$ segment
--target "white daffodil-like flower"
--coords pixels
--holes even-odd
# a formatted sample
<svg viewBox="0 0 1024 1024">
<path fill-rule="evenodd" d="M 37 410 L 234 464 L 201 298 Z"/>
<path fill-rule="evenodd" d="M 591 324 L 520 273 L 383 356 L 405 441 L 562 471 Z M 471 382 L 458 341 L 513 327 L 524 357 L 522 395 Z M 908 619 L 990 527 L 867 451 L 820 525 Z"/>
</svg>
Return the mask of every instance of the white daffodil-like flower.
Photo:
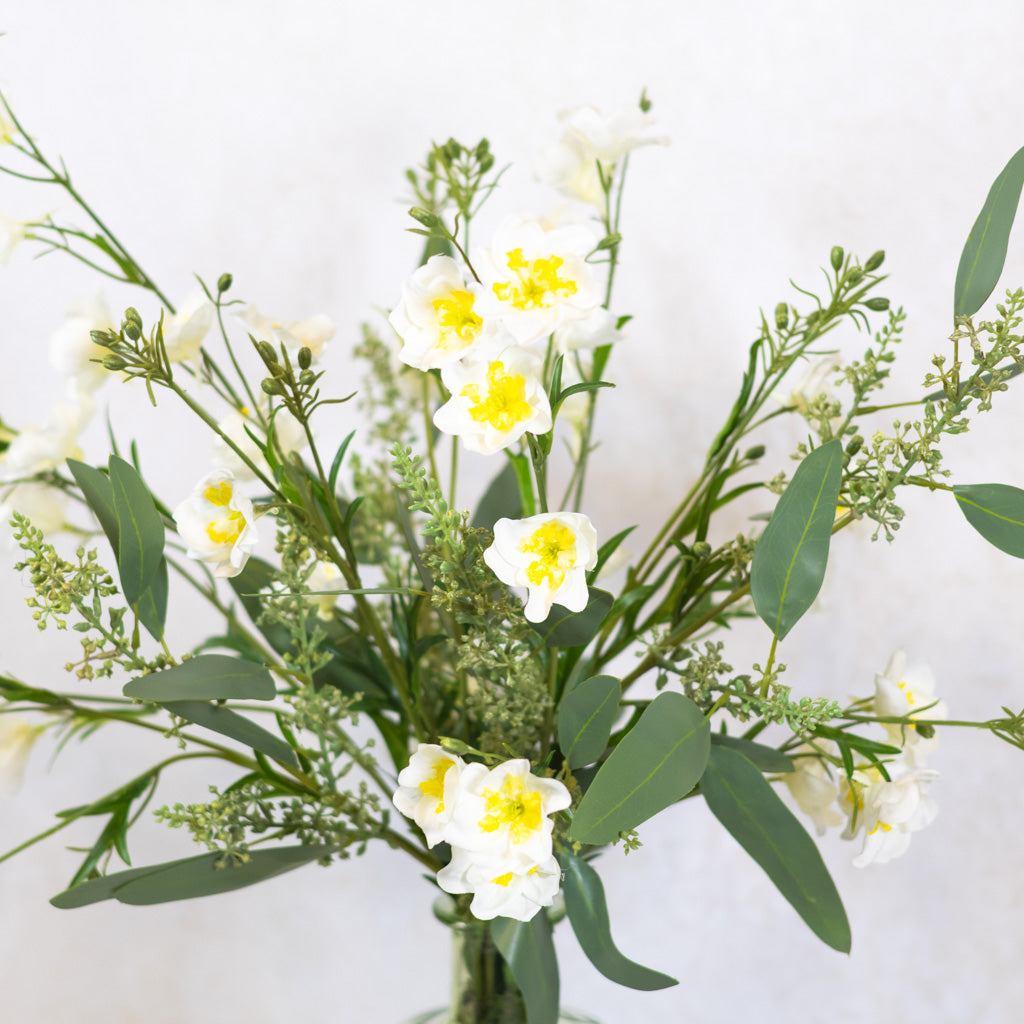
<svg viewBox="0 0 1024 1024">
<path fill-rule="evenodd" d="M 497 317 L 521 346 L 543 339 L 567 323 L 588 318 L 601 303 L 586 256 L 596 248 L 598 240 L 589 228 L 578 223 L 547 228 L 537 220 L 523 217 L 505 219 L 496 230 L 491 248 L 482 254 L 479 263 L 486 285 L 479 302 L 480 315 Z"/>
<path fill-rule="evenodd" d="M 582 611 L 590 598 L 585 573 L 595 567 L 597 559 L 597 535 L 588 517 L 580 513 L 544 513 L 518 520 L 501 518 L 493 526 L 494 541 L 484 552 L 484 560 L 500 580 L 508 585 L 528 588 L 528 600 L 523 612 L 530 622 L 542 622 L 556 603 L 574 612 Z"/>
<path fill-rule="evenodd" d="M 948 717 L 948 710 L 944 702 L 934 697 L 934 678 L 928 666 L 916 666 L 908 669 L 906 654 L 901 648 L 892 655 L 884 672 L 875 676 L 874 712 L 882 717 L 907 716 L 909 720 L 906 725 L 886 723 L 890 743 L 902 748 L 908 765 L 913 768 L 923 767 L 924 757 L 938 746 L 938 736 L 923 737 L 912 723 L 918 713 L 922 718 L 940 720 Z"/>
<path fill-rule="evenodd" d="M 827 828 L 842 825 L 845 819 L 836 805 L 840 795 L 838 782 L 830 774 L 814 748 L 809 744 L 804 744 L 793 753 L 794 770 L 781 776 L 800 809 L 810 817 L 819 835 L 824 835 Z"/>
<path fill-rule="evenodd" d="M 265 476 L 272 477 L 272 472 L 259 446 L 250 435 L 249 430 L 265 440 L 266 433 L 249 409 L 244 408 L 231 413 L 218 424 L 219 429 L 232 441 Z M 275 435 L 280 454 L 286 456 L 303 448 L 308 440 L 302 425 L 286 407 L 280 407 L 273 419 Z M 249 481 L 257 478 L 250 466 L 241 459 L 222 437 L 216 436 L 213 442 L 214 451 L 212 461 L 215 467 L 229 471 L 239 480 Z"/>
<path fill-rule="evenodd" d="M 315 596 L 316 592 L 330 591 L 344 589 L 345 583 L 341 571 L 334 563 L 327 561 L 317 561 L 306 581 L 306 589 L 313 592 L 310 596 L 311 603 L 316 604 L 317 614 L 321 619 L 329 620 L 333 618 L 333 610 L 339 596 L 334 593 L 324 593 L 320 596 Z"/>
<path fill-rule="evenodd" d="M 554 332 L 553 339 L 556 350 L 562 353 L 584 349 L 591 349 L 621 341 L 624 336 L 617 326 L 618 317 L 599 305 L 589 316 L 584 319 L 570 322 Z"/>
<path fill-rule="evenodd" d="M 423 831 L 429 848 L 448 839 L 447 832 L 455 810 L 461 776 L 467 766 L 458 756 L 450 754 L 437 744 L 420 744 L 411 757 L 408 766 L 401 771 L 398 777 L 399 787 L 393 797 L 394 804 L 401 813 L 414 820 Z"/>
<path fill-rule="evenodd" d="M 234 476 L 227 470 L 217 470 L 204 477 L 191 494 L 173 512 L 178 531 L 188 547 L 188 556 L 214 566 L 213 573 L 215 577 L 233 577 L 240 573 L 258 539 L 252 502 L 236 491 Z"/>
<path fill-rule="evenodd" d="M 62 401 L 55 405 L 44 427 L 27 426 L 14 436 L 0 460 L 0 480 L 10 481 L 27 478 L 62 466 L 67 458 L 78 458 L 82 455 L 77 439 L 93 413 L 94 403 L 90 395 L 82 395 L 79 401 Z"/>
<path fill-rule="evenodd" d="M 12 514 L 16 511 L 30 520 L 33 526 L 49 536 L 60 531 L 65 523 L 67 499 L 64 493 L 58 489 L 41 483 L 28 482 L 17 485 L 3 495 L 4 500 L 0 505 L 0 534 L 9 549 L 15 547 L 14 532 L 10 524 Z"/>
<path fill-rule="evenodd" d="M 497 357 L 449 364 L 441 369 L 442 380 L 452 396 L 434 415 L 433 422 L 443 432 L 461 437 L 468 450 L 491 455 L 512 445 L 526 433 L 543 434 L 551 429 L 552 421 L 550 403 L 541 377 L 543 360 L 535 353 L 517 346 L 510 346 L 501 350 Z"/>
<path fill-rule="evenodd" d="M 544 907 L 551 905 L 560 888 L 561 870 L 553 855 L 543 862 L 525 866 L 517 864 L 510 866 L 454 847 L 451 862 L 437 873 L 437 882 L 442 889 L 452 894 L 474 893 L 470 908 L 471 912 L 478 920 L 489 920 L 500 916 L 528 922 Z"/>
<path fill-rule="evenodd" d="M 81 300 L 71 305 L 63 325 L 50 337 L 50 364 L 68 379 L 71 393 L 93 392 L 105 382 L 111 373 L 97 360 L 102 360 L 109 352 L 92 341 L 91 331 L 113 331 L 114 325 L 107 305 L 101 295 L 89 300 Z"/>
<path fill-rule="evenodd" d="M 31 749 L 43 728 L 34 726 L 22 716 L 4 714 L 0 716 L 0 793 L 11 796 L 21 786 L 25 768 Z"/>
<path fill-rule="evenodd" d="M 481 286 L 467 281 L 460 265 L 448 256 L 434 255 L 406 280 L 399 303 L 389 316 L 389 321 L 404 344 L 397 357 L 407 365 L 423 370 L 438 368 L 467 356 L 482 337 L 484 320 L 475 309 Z"/>
<path fill-rule="evenodd" d="M 165 315 L 163 322 L 163 338 L 168 358 L 171 363 L 177 363 L 198 358 L 202 343 L 212 325 L 215 313 L 215 306 L 206 296 L 202 289 L 196 288 L 186 298 L 174 314 Z"/>
<path fill-rule="evenodd" d="M 0 211 L 0 267 L 8 264 L 13 253 L 19 244 L 25 240 L 30 223 L 14 219 Z"/>
<path fill-rule="evenodd" d="M 319 358 L 325 345 L 334 335 L 336 328 L 332 320 L 325 315 L 319 314 L 302 320 L 282 322 L 260 314 L 255 305 L 250 305 L 240 317 L 248 326 L 252 335 L 259 341 L 267 341 L 275 347 L 282 344 L 296 352 L 303 347 L 309 348 L 314 358 Z"/>
</svg>

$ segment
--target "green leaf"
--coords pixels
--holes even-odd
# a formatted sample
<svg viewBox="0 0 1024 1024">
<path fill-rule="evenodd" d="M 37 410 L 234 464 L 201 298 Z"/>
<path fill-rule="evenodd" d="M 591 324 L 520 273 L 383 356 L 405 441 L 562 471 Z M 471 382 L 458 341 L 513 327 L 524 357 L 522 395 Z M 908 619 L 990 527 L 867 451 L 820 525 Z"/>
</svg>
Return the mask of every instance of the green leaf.
<svg viewBox="0 0 1024 1024">
<path fill-rule="evenodd" d="M 563 870 L 563 895 L 568 916 L 577 939 L 588 958 L 601 974 L 620 985 L 644 991 L 658 990 L 678 984 L 677 980 L 659 972 L 642 966 L 624 956 L 615 945 L 610 932 L 610 923 L 603 886 L 599 875 L 587 862 L 564 849 L 558 856 Z"/>
<path fill-rule="evenodd" d="M 137 605 L 156 577 L 163 556 L 165 532 L 162 520 L 151 494 L 134 468 L 130 464 L 112 454 L 108 463 L 113 494 L 113 503 L 118 525 L 118 542 L 116 553 L 123 593 L 128 604 L 133 607 Z"/>
<path fill-rule="evenodd" d="M 52 706 L 70 706 L 70 701 L 64 696 L 45 689 L 27 686 L 13 679 L 6 677 L 0 677 L 0 696 L 12 703 L 21 703 L 40 704 Z"/>
<path fill-rule="evenodd" d="M 607 675 L 597 675 L 581 681 L 563 696 L 558 709 L 558 738 L 559 746 L 570 768 L 577 768 L 597 761 L 604 753 L 619 707 L 621 684 L 617 678 Z"/>
<path fill-rule="evenodd" d="M 196 657 L 177 666 L 137 678 L 124 685 L 123 692 L 125 696 L 163 703 L 185 700 L 253 699 L 270 701 L 277 693 L 271 674 L 263 667 L 228 655 L 208 654 Z"/>
<path fill-rule="evenodd" d="M 528 1024 L 557 1024 L 559 1013 L 559 981 L 557 959 L 552 939 L 552 927 L 546 912 L 540 911 L 529 923 L 500 917 L 491 921 L 491 936 L 523 996 L 526 1008 Z"/>
<path fill-rule="evenodd" d="M 812 451 L 801 463 L 778 502 L 770 520 L 756 546 L 751 569 L 751 593 L 757 613 L 780 641 L 809 608 L 819 592 L 825 571 L 842 479 L 842 443 L 836 439 Z"/>
<path fill-rule="evenodd" d="M 483 495 L 471 521 L 471 527 L 492 530 L 496 521 L 501 518 L 519 519 L 522 515 L 522 500 L 514 466 L 511 462 L 507 462 L 501 471 L 493 478 Z"/>
<path fill-rule="evenodd" d="M 274 758 L 280 762 L 298 768 L 298 760 L 291 746 L 272 733 L 232 710 L 206 701 L 190 700 L 165 702 L 163 706 L 170 712 L 195 724 L 235 740 L 250 748 Z"/>
<path fill-rule="evenodd" d="M 1024 179 L 1024 147 L 1016 152 L 993 182 L 982 208 L 968 236 L 959 261 L 954 289 L 954 315 L 973 315 L 983 304 L 994 289 L 1002 272 L 1006 256 L 1010 231 L 1015 217 Z"/>
<path fill-rule="evenodd" d="M 75 909 L 113 898 L 116 889 L 133 879 L 162 870 L 167 864 L 160 864 L 123 871 L 93 879 L 70 887 L 49 900 L 52 905 L 60 909 Z"/>
<path fill-rule="evenodd" d="M 612 595 L 606 591 L 589 587 L 589 600 L 587 605 L 582 611 L 574 613 L 559 605 L 554 605 L 546 619 L 541 622 L 531 624 L 533 629 L 543 637 L 545 646 L 552 647 L 581 647 L 586 645 L 598 632 L 613 604 Z"/>
<path fill-rule="evenodd" d="M 1012 486 L 999 484 L 955 485 L 953 491 L 959 506 L 967 520 L 982 537 L 1004 552 L 1018 558 L 1024 558 L 1024 490 Z"/>
<path fill-rule="evenodd" d="M 734 737 L 721 733 L 711 733 L 711 743 L 734 750 L 745 757 L 762 772 L 781 773 L 793 772 L 794 768 L 792 760 L 778 749 L 738 737 Z"/>
<path fill-rule="evenodd" d="M 139 621 L 155 639 L 159 640 L 163 637 L 167 611 L 169 591 L 168 566 L 165 558 L 161 558 L 151 584 L 141 596 L 138 603 Z"/>
<path fill-rule="evenodd" d="M 816 935 L 829 946 L 842 952 L 849 952 L 851 945 L 850 927 L 841 900 L 814 841 L 755 766 L 740 754 L 723 746 L 713 746 L 700 787 L 710 810 L 766 873 L 774 884 Z"/>
<path fill-rule="evenodd" d="M 570 839 L 596 845 L 614 842 L 621 832 L 629 830 L 683 797 L 694 787 L 704 771 L 710 743 L 708 722 L 697 706 L 682 694 L 667 691 L 654 699 L 631 730 L 621 740 L 601 767 L 580 803 L 569 832 Z"/>
</svg>

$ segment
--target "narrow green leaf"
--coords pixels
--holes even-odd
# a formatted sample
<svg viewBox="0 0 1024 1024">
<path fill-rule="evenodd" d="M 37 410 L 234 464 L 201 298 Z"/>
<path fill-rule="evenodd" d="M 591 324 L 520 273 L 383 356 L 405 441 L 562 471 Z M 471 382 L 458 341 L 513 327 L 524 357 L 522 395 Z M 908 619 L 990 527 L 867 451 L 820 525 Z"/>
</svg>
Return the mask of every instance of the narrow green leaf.
<svg viewBox="0 0 1024 1024">
<path fill-rule="evenodd" d="M 163 637 L 167 611 L 169 591 L 168 566 L 165 558 L 161 558 L 154 576 L 149 586 L 141 596 L 138 603 L 139 620 L 155 639 L 159 640 Z"/>
<path fill-rule="evenodd" d="M 819 592 L 825 571 L 842 478 L 842 443 L 836 439 L 812 451 L 801 463 L 778 502 L 769 522 L 757 543 L 751 568 L 751 593 L 757 613 L 780 641 L 810 607 Z"/>
<path fill-rule="evenodd" d="M 581 681 L 563 696 L 558 709 L 558 736 L 559 746 L 570 768 L 578 768 L 595 762 L 603 755 L 618 711 L 622 685 L 617 678 L 607 675 L 597 675 Z"/>
<path fill-rule="evenodd" d="M 188 700 L 166 702 L 163 706 L 170 712 L 195 724 L 235 740 L 252 749 L 257 750 L 283 763 L 298 768 L 299 764 L 294 751 L 289 744 L 244 716 L 225 707 L 205 701 Z"/>
<path fill-rule="evenodd" d="M 552 927 L 546 912 L 540 911 L 529 923 L 500 917 L 491 921 L 491 936 L 523 996 L 526 1008 L 528 1024 L 557 1024 L 559 1013 L 559 981 L 557 959 L 552 939 Z"/>
<path fill-rule="evenodd" d="M 642 966 L 624 956 L 615 945 L 610 932 L 610 923 L 603 886 L 599 875 L 588 863 L 564 849 L 558 856 L 563 870 L 563 895 L 568 916 L 577 939 L 588 958 L 601 974 L 618 984 L 638 990 L 650 991 L 666 988 L 678 984 L 677 980 L 659 972 Z"/>
<path fill-rule="evenodd" d="M 109 477 L 96 468 L 74 459 L 67 459 L 66 463 L 90 508 L 96 516 L 115 553 L 118 549 L 118 532 L 117 517 L 114 505 L 113 488 Z"/>
<path fill-rule="evenodd" d="M 954 315 L 973 315 L 983 304 L 995 288 L 1004 266 L 1010 233 L 1015 217 L 1024 179 L 1024 148 L 1020 148 L 1012 157 L 994 181 L 964 246 L 958 266 L 954 289 Z"/>
<path fill-rule="evenodd" d="M 595 588 L 589 588 L 589 604 L 580 612 L 572 612 L 558 604 L 554 605 L 546 619 L 539 623 L 531 624 L 533 629 L 543 637 L 545 646 L 552 647 L 581 647 L 586 645 L 598 632 L 613 604 L 613 596 L 606 591 Z"/>
<path fill-rule="evenodd" d="M 116 889 L 129 881 L 165 869 L 166 863 L 127 870 L 104 876 L 72 886 L 51 898 L 49 902 L 58 909 L 75 909 L 113 898 Z"/>
<path fill-rule="evenodd" d="M 503 468 L 491 481 L 484 493 L 471 520 L 471 527 L 492 530 L 496 521 L 501 518 L 519 519 L 522 515 L 522 501 L 514 465 L 507 461 Z"/>
<path fill-rule="evenodd" d="M 614 842 L 622 831 L 629 830 L 683 797 L 694 787 L 704 771 L 710 743 L 708 722 L 697 706 L 682 694 L 667 691 L 654 699 L 631 730 L 625 735 L 599 770 L 580 803 L 569 832 L 570 839 L 597 845 Z"/>
<path fill-rule="evenodd" d="M 196 657 L 177 666 L 131 680 L 122 690 L 125 696 L 163 703 L 184 700 L 250 699 L 271 700 L 277 693 L 271 674 L 263 667 L 228 655 L 208 654 Z"/>
<path fill-rule="evenodd" d="M 13 679 L 6 677 L 0 677 L 0 696 L 12 703 L 19 703 L 42 704 L 52 706 L 69 706 L 70 702 L 66 697 L 48 690 L 27 686 Z"/>
<path fill-rule="evenodd" d="M 1024 558 L 1024 490 L 1009 485 L 995 484 L 959 485 L 953 487 L 954 494 L 960 508 L 967 520 L 982 537 L 1004 552 L 1018 558 Z"/>
<path fill-rule="evenodd" d="M 110 479 L 113 492 L 113 501 L 118 527 L 118 542 L 116 553 L 123 593 L 128 604 L 134 608 L 155 579 L 163 556 L 165 533 L 163 522 L 149 491 L 134 468 L 122 459 L 112 455 L 109 462 Z"/>
<path fill-rule="evenodd" d="M 716 745 L 711 748 L 706 771 L 701 781 L 701 789 L 710 810 L 766 873 L 773 883 L 818 937 L 828 945 L 842 952 L 849 952 L 851 945 L 850 927 L 841 900 L 814 841 L 753 764 L 740 754 L 724 746 Z"/>
<path fill-rule="evenodd" d="M 713 732 L 710 737 L 713 745 L 723 746 L 736 751 L 745 757 L 761 771 L 775 773 L 787 773 L 795 770 L 792 760 L 778 749 L 741 738 Z"/>
</svg>

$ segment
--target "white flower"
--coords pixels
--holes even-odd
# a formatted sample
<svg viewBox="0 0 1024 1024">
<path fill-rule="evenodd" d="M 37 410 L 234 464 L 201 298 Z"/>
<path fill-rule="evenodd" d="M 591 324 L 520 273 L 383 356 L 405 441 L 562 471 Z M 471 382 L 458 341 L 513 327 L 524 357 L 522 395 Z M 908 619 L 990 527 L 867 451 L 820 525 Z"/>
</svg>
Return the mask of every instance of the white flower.
<svg viewBox="0 0 1024 1024">
<path fill-rule="evenodd" d="M 71 306 L 61 327 L 50 337 L 50 364 L 68 379 L 71 393 L 93 392 L 106 381 L 110 373 L 98 361 L 108 354 L 107 350 L 92 341 L 91 332 L 113 330 L 114 326 L 106 303 L 101 295 L 89 300 L 80 300 Z"/>
<path fill-rule="evenodd" d="M 266 433 L 247 407 L 231 413 L 217 424 L 219 428 L 248 458 L 267 477 L 272 476 L 272 472 L 258 445 L 250 435 L 249 430 L 265 441 Z M 275 435 L 280 454 L 286 456 L 303 448 L 308 440 L 301 423 L 283 406 L 278 409 L 273 421 Z M 219 435 L 214 440 L 213 466 L 227 470 L 240 480 L 255 480 L 256 474 Z"/>
<path fill-rule="evenodd" d="M 497 874 L 510 870 L 527 870 L 533 865 L 548 861 L 552 854 L 552 833 L 554 823 L 548 815 L 571 806 L 571 797 L 566 786 L 557 780 L 540 778 L 530 773 L 530 762 L 524 758 L 504 762 L 489 770 L 483 764 L 469 764 L 462 770 L 454 800 L 452 820 L 445 832 L 445 840 L 453 847 L 472 852 L 492 862 Z"/>
<path fill-rule="evenodd" d="M 475 307 L 481 288 L 474 282 L 467 282 L 460 265 L 448 256 L 434 255 L 406 280 L 399 303 L 387 318 L 404 344 L 397 357 L 407 365 L 423 370 L 439 367 L 467 356 L 482 336 L 484 322 Z"/>
<path fill-rule="evenodd" d="M 24 479 L 62 466 L 67 458 L 78 458 L 82 454 L 76 440 L 93 413 L 94 403 L 90 396 L 84 394 L 78 402 L 62 401 L 55 405 L 44 427 L 25 426 L 11 441 L 7 450 L 0 458 L 0 480 Z"/>
<path fill-rule="evenodd" d="M 890 742 L 901 747 L 910 767 L 923 767 L 924 757 L 938 746 L 938 736 L 922 737 L 912 722 L 918 712 L 924 719 L 946 719 L 949 712 L 944 702 L 936 700 L 934 693 L 934 678 L 928 666 L 918 666 L 908 669 L 905 652 L 900 648 L 891 657 L 884 672 L 875 676 L 874 712 L 883 717 L 908 716 L 907 725 L 886 723 Z"/>
<path fill-rule="evenodd" d="M 175 363 L 197 359 L 203 341 L 213 322 L 215 311 L 214 305 L 206 296 L 202 289 L 196 288 L 186 298 L 175 314 L 165 315 L 163 322 L 163 338 L 169 361 Z"/>
<path fill-rule="evenodd" d="M 819 835 L 824 835 L 828 827 L 841 825 L 846 820 L 836 805 L 840 794 L 838 783 L 829 773 L 814 747 L 809 744 L 804 744 L 794 752 L 794 770 L 781 776 L 800 809 L 810 817 Z"/>
<path fill-rule="evenodd" d="M 20 243 L 25 240 L 29 226 L 29 222 L 15 220 L 0 211 L 0 266 L 7 265 L 14 251 Z M 3 129 L 2 123 L 0 124 L 0 133 Z"/>
<path fill-rule="evenodd" d="M 818 398 L 833 399 L 829 384 L 843 364 L 837 352 L 823 354 L 808 361 L 802 373 L 795 381 L 790 393 L 774 392 L 772 397 L 786 408 L 792 408 L 802 416 L 806 417 L 811 404 Z"/>
<path fill-rule="evenodd" d="M 429 848 L 447 839 L 446 831 L 452 819 L 456 804 L 460 778 L 466 766 L 462 759 L 445 751 L 437 744 L 420 744 L 411 757 L 408 765 L 398 776 L 399 788 L 393 796 L 394 805 L 404 815 L 413 819 L 423 831 Z"/>
<path fill-rule="evenodd" d="M 67 500 L 62 491 L 44 484 L 28 482 L 20 484 L 5 493 L 4 500 L 0 505 L 0 535 L 5 539 L 7 547 L 12 549 L 15 545 L 13 530 L 9 523 L 15 510 L 30 520 L 33 526 L 48 536 L 61 530 L 64 525 Z"/>
<path fill-rule="evenodd" d="M 432 421 L 441 431 L 461 437 L 469 450 L 485 454 L 492 454 L 513 444 L 526 433 L 543 434 L 551 429 L 552 422 L 550 404 L 541 378 L 542 358 L 535 353 L 517 346 L 510 346 L 501 350 L 498 357 L 450 364 L 441 369 L 442 380 L 451 394 L 450 400 L 437 410 Z"/>
<path fill-rule="evenodd" d="M 583 349 L 592 349 L 597 347 L 615 343 L 623 339 L 623 334 L 617 327 L 618 317 L 599 305 L 589 316 L 584 319 L 571 322 L 557 329 L 554 333 L 553 339 L 556 350 L 562 353 Z"/>
<path fill-rule="evenodd" d="M 0 718 L 0 793 L 11 796 L 21 785 L 28 757 L 36 739 L 42 731 L 42 727 L 34 726 L 25 718 L 16 715 L 2 714 Z"/>
<path fill-rule="evenodd" d="M 551 905 L 560 888 L 561 872 L 557 860 L 552 856 L 542 862 L 527 866 L 503 864 L 454 847 L 451 862 L 437 873 L 437 882 L 442 889 L 452 894 L 474 893 L 470 908 L 471 912 L 478 920 L 489 920 L 499 916 L 525 921 L 531 920 L 541 908 Z"/>
<path fill-rule="evenodd" d="M 252 501 L 237 493 L 234 484 L 234 476 L 227 470 L 217 470 L 204 477 L 189 496 L 174 510 L 173 515 L 180 535 L 188 546 L 188 556 L 214 566 L 213 574 L 217 577 L 233 577 L 241 572 L 257 540 Z"/>
<path fill-rule="evenodd" d="M 334 563 L 327 561 L 317 561 L 306 581 L 306 589 L 315 593 L 343 589 L 345 585 L 341 571 Z M 333 619 L 333 609 L 337 601 L 338 594 L 333 593 L 323 593 L 322 596 L 311 596 L 311 602 L 316 605 L 318 617 L 327 620 Z"/>
<path fill-rule="evenodd" d="M 481 315 L 498 317 L 520 345 L 526 345 L 544 338 L 565 324 L 589 317 L 600 303 L 592 273 L 585 259 L 596 247 L 598 239 L 588 227 L 579 224 L 545 227 L 539 220 L 512 216 L 498 226 L 490 249 L 481 254 L 479 264 L 485 285 L 479 304 Z"/>
<path fill-rule="evenodd" d="M 281 322 L 261 314 L 255 305 L 250 305 L 240 317 L 250 327 L 252 335 L 259 341 L 267 341 L 275 347 L 282 343 L 288 348 L 297 351 L 303 347 L 309 348 L 314 358 L 320 357 L 326 343 L 334 334 L 336 329 L 334 323 L 326 315 L 320 314 L 297 321 Z"/>
<path fill-rule="evenodd" d="M 500 580 L 508 585 L 528 587 L 528 600 L 523 613 L 530 622 L 540 622 L 547 617 L 554 602 L 576 613 L 585 609 L 589 596 L 585 573 L 596 566 L 598 545 L 596 533 L 588 517 L 580 513 L 545 513 L 519 520 L 501 518 L 493 525 L 494 541 L 484 552 L 484 560 Z"/>
</svg>

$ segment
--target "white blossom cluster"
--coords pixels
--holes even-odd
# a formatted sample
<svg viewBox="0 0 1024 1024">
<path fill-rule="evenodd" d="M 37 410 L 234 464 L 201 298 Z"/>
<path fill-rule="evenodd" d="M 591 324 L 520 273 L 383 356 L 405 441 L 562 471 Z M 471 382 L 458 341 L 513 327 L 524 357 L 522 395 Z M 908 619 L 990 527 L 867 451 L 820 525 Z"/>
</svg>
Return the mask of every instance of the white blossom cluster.
<svg viewBox="0 0 1024 1024">
<path fill-rule="evenodd" d="M 534 776 L 526 759 L 509 760 L 489 769 L 481 763 L 468 763 L 435 744 L 420 744 L 398 778 L 399 786 L 392 799 L 396 807 L 422 829 L 429 847 L 446 842 L 451 848 L 451 861 L 437 873 L 439 887 L 452 894 L 472 893 L 471 912 L 480 920 L 501 916 L 529 922 L 542 907 L 549 906 L 560 889 L 561 872 L 553 853 L 552 836 L 554 823 L 550 815 L 571 805 L 570 793 L 560 781 Z"/>
</svg>

